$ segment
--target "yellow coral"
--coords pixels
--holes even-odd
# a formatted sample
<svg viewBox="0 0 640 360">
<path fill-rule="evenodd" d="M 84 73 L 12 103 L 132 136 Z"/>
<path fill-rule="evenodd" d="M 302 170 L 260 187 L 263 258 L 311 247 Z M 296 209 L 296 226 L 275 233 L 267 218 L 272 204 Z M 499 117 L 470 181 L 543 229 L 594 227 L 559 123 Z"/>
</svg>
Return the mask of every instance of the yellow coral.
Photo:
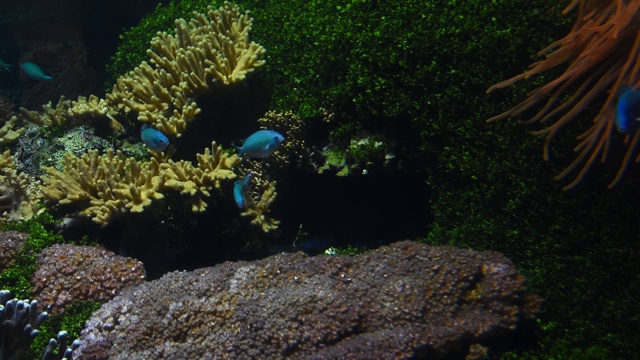
<svg viewBox="0 0 640 360">
<path fill-rule="evenodd" d="M 104 100 L 97 97 L 81 98 L 67 106 L 66 116 L 78 121 L 85 119 L 111 124 L 112 128 L 117 127 L 118 119 L 133 114 L 140 121 L 149 123 L 169 137 L 181 137 L 189 123 L 201 112 L 194 98 L 209 90 L 216 84 L 232 84 L 243 80 L 247 74 L 263 64 L 264 47 L 249 41 L 248 34 L 253 20 L 247 13 L 241 14 L 238 8 L 226 1 L 224 6 L 217 10 L 209 8 L 206 14 L 194 13 L 194 18 L 188 22 L 182 19 L 176 21 L 175 35 L 160 33 L 151 41 L 150 61 L 141 64 L 128 74 L 119 78 L 111 93 Z M 80 158 L 67 154 L 64 159 L 62 171 L 46 167 L 41 192 L 49 200 L 64 205 L 75 204 L 78 208 L 77 215 L 90 217 L 98 224 L 105 225 L 121 214 L 143 211 L 156 200 L 162 199 L 167 192 L 177 192 L 191 203 L 193 212 L 203 212 L 207 206 L 204 197 L 210 197 L 213 189 L 222 192 L 222 183 L 231 181 L 237 177 L 234 169 L 242 160 L 236 155 L 226 155 L 214 141 L 211 148 L 196 156 L 196 164 L 185 160 L 175 161 L 154 153 L 150 162 L 139 162 L 118 152 L 99 155 L 97 151 L 91 151 Z M 252 223 L 267 231 L 275 229 L 279 223 L 268 217 L 268 207 L 275 198 L 275 182 L 261 180 L 255 199 L 242 215 L 253 217 Z"/>
<path fill-rule="evenodd" d="M 189 123 L 201 112 L 194 98 L 209 90 L 215 83 L 227 85 L 242 81 L 246 75 L 264 64 L 263 56 L 266 51 L 263 47 L 249 40 L 249 33 L 253 19 L 246 13 L 241 13 L 238 8 L 226 1 L 224 6 L 214 11 L 210 6 L 206 14 L 194 12 L 194 18 L 189 21 L 182 19 L 176 20 L 175 36 L 160 32 L 151 42 L 151 49 L 147 50 L 150 60 L 141 64 L 132 71 L 118 79 L 112 90 L 103 100 L 93 95 L 88 98 L 82 97 L 72 102 L 62 97 L 54 108 L 50 103 L 44 106 L 42 113 L 21 108 L 22 117 L 28 122 L 46 126 L 56 125 L 68 121 L 96 126 L 107 126 L 115 132 L 123 131 L 122 124 L 131 111 L 142 122 L 153 123 L 154 127 L 169 137 L 180 137 Z M 13 132 L 8 140 L 16 137 Z M 0 128 L 0 140 L 3 135 Z"/>
<path fill-rule="evenodd" d="M 277 229 L 280 222 L 268 216 L 270 211 L 269 207 L 275 199 L 277 195 L 275 181 L 269 182 L 258 177 L 258 183 L 257 188 L 263 189 L 262 194 L 257 194 L 254 192 L 247 202 L 247 205 L 241 214 L 242 217 L 251 217 L 251 224 L 260 227 L 264 233 Z"/>
<path fill-rule="evenodd" d="M 16 129 L 18 123 L 18 119 L 16 116 L 12 116 L 9 120 L 4 123 L 0 129 L 0 145 L 4 145 L 13 142 L 23 134 L 27 130 L 21 127 Z"/>
<path fill-rule="evenodd" d="M 63 163 L 64 170 L 60 171 L 52 167 L 43 168 L 47 175 L 42 177 L 43 183 L 41 187 L 42 194 L 51 201 L 55 201 L 62 205 L 77 204 L 84 208 L 77 213 L 80 215 L 90 217 L 97 223 L 105 225 L 119 215 L 128 211 L 133 212 L 140 212 L 154 200 L 160 199 L 164 196 L 160 191 L 162 180 L 159 164 L 156 159 L 141 163 L 132 158 L 127 158 L 119 151 L 115 152 L 109 151 L 101 156 L 96 149 L 91 151 L 79 158 L 70 153 L 66 154 Z"/>
<path fill-rule="evenodd" d="M 241 14 L 238 8 L 226 2 L 223 8 L 214 11 L 210 6 L 206 15 L 194 11 L 194 18 L 188 22 L 183 19 L 176 20 L 175 35 L 160 32 L 151 42 L 151 48 L 147 52 L 150 58 L 150 63 L 144 62 L 127 75 L 119 78 L 112 92 L 107 95 L 107 103 L 114 107 L 118 104 L 124 104 L 125 112 L 136 111 L 139 121 L 153 123 L 156 129 L 171 137 L 180 137 L 189 122 L 193 120 L 200 110 L 193 98 L 210 88 L 216 82 L 227 85 L 243 80 L 249 72 L 265 63 L 261 58 L 266 51 L 263 47 L 249 40 L 248 34 L 253 20 L 248 14 Z"/>
<path fill-rule="evenodd" d="M 62 124 L 69 121 L 68 111 L 71 106 L 71 101 L 67 99 L 62 95 L 55 106 L 50 102 L 42 106 L 42 112 L 40 112 L 29 110 L 23 107 L 20 108 L 21 115 L 26 122 L 42 126 L 54 126 Z"/>
<path fill-rule="evenodd" d="M 77 215 L 91 217 L 97 224 L 106 225 L 119 215 L 129 212 L 141 212 L 155 200 L 162 199 L 167 191 L 175 191 L 188 198 L 195 213 L 206 209 L 206 204 L 203 198 L 211 195 L 209 190 L 221 188 L 221 182 L 235 179 L 236 175 L 232 169 L 241 159 L 236 155 L 226 156 L 214 141 L 211 148 L 198 155 L 198 167 L 187 161 L 172 161 L 160 162 L 156 157 L 147 162 L 140 162 L 132 158 L 127 158 L 120 152 L 109 151 L 102 155 L 93 150 L 79 158 L 68 152 L 63 161 L 63 172 L 51 167 L 44 168 L 47 176 L 43 176 L 42 194 L 49 200 L 63 205 L 76 204 L 81 208 Z"/>
<path fill-rule="evenodd" d="M 38 207 L 37 203 L 43 200 L 38 190 L 40 182 L 23 173 L 18 173 L 15 166 L 9 150 L 0 155 L 0 218 L 5 221 L 14 221 L 31 218 L 37 211 Z"/>
<path fill-rule="evenodd" d="M 101 99 L 94 95 L 91 95 L 87 98 L 81 95 L 77 101 L 73 101 L 68 111 L 68 116 L 76 121 L 76 123 L 83 124 L 93 125 L 97 127 L 105 126 L 112 130 L 113 132 L 120 133 L 124 132 L 124 128 L 120 122 L 114 118 L 117 116 L 117 111 L 109 107 L 105 99 Z"/>
<path fill-rule="evenodd" d="M 167 188 L 178 191 L 183 195 L 189 195 L 193 212 L 203 212 L 206 208 L 206 204 L 201 196 L 210 197 L 210 190 L 215 189 L 220 191 L 222 182 L 235 179 L 237 176 L 232 169 L 236 165 L 240 162 L 240 158 L 236 155 L 227 156 L 217 144 L 213 142 L 210 149 L 205 149 L 204 154 L 197 154 L 198 166 L 193 166 L 190 162 L 182 161 L 179 162 L 169 161 L 163 164 L 165 179 L 164 183 Z"/>
</svg>

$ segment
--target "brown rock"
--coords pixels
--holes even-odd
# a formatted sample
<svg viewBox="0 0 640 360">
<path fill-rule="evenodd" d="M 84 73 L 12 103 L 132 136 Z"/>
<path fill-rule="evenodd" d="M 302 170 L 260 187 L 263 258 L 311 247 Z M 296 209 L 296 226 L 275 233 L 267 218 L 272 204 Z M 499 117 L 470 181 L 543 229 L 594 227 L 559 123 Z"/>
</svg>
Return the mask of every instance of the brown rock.
<svg viewBox="0 0 640 360">
<path fill-rule="evenodd" d="M 154 281 L 127 289 L 96 312 L 82 332 L 78 359 L 239 359 L 243 358 L 340 359 L 398 359 L 425 356 L 440 356 L 454 353 L 472 356 L 480 350 L 477 344 L 502 335 L 516 328 L 520 321 L 532 317 L 539 300 L 525 291 L 525 282 L 507 258 L 495 252 L 480 252 L 449 247 L 431 247 L 413 242 L 405 241 L 354 257 L 344 256 L 307 257 L 301 253 L 276 255 L 259 261 L 227 263 L 190 272 L 174 272 Z"/>
<path fill-rule="evenodd" d="M 34 295 L 44 309 L 55 314 L 63 312 L 66 306 L 75 301 L 86 300 L 101 302 L 107 302 L 117 295 L 120 290 L 127 286 L 140 284 L 145 279 L 146 273 L 142 263 L 136 259 L 118 256 L 112 252 L 102 248 L 90 246 L 81 246 L 66 244 L 57 244 L 42 251 L 37 257 L 36 272 L 33 279 Z"/>
<path fill-rule="evenodd" d="M 15 260 L 15 256 L 22 248 L 24 244 L 28 237 L 28 234 L 21 233 L 16 231 L 9 231 L 5 232 L 0 232 L 0 272 L 1 272 L 7 269 L 12 265 Z"/>
</svg>

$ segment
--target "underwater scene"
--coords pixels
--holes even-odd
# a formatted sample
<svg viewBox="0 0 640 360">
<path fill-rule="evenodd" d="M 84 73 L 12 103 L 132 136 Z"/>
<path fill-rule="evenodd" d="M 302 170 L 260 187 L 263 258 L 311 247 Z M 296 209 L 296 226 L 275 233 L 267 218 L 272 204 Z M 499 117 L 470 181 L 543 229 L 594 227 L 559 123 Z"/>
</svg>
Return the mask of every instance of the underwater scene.
<svg viewBox="0 0 640 360">
<path fill-rule="evenodd" d="M 640 137 L 640 0 L 279 0 L 168 0 L 158 1 L 0 0 L 0 343 L 0 360 L 69 359 L 640 359 L 640 200 Z"/>
</svg>

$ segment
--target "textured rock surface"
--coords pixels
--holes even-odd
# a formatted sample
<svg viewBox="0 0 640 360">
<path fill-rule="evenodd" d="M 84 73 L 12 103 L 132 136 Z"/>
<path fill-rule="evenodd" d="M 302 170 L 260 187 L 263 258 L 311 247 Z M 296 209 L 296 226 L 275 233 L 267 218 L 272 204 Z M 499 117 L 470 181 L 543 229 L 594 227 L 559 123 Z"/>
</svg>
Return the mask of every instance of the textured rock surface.
<svg viewBox="0 0 640 360">
<path fill-rule="evenodd" d="M 83 331 L 79 359 L 184 359 L 301 358 L 378 359 L 465 353 L 480 342 L 502 335 L 516 327 L 519 321 L 533 317 L 539 303 L 538 298 L 525 292 L 525 281 L 506 258 L 496 252 L 479 252 L 448 247 L 436 247 L 405 241 L 354 257 L 342 256 L 308 257 L 300 253 L 276 255 L 259 261 L 227 263 L 190 272 L 174 272 L 154 281 L 126 289 L 94 314 Z"/>
<path fill-rule="evenodd" d="M 16 231 L 9 231 L 5 232 L 0 232 L 0 272 L 5 270 L 10 267 L 13 263 L 15 259 L 15 255 L 21 250 L 24 244 L 28 237 L 28 234 L 21 233 Z"/>
<path fill-rule="evenodd" d="M 123 287 L 140 284 L 144 280 L 146 273 L 142 263 L 136 259 L 119 256 L 105 249 L 92 246 L 81 246 L 66 244 L 57 244 L 42 251 L 37 257 L 36 271 L 33 278 L 34 292 L 35 297 L 46 310 L 55 314 L 63 312 L 65 307 L 74 301 L 83 300 L 106 302 L 112 299 Z"/>
</svg>

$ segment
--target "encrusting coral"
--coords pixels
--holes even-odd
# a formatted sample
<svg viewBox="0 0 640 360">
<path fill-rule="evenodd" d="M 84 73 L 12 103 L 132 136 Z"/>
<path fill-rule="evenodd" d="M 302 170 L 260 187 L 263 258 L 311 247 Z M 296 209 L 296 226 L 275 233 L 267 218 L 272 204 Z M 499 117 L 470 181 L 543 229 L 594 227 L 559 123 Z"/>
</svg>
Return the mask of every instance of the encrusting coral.
<svg viewBox="0 0 640 360">
<path fill-rule="evenodd" d="M 131 114 L 136 114 L 138 121 L 149 123 L 170 138 L 180 137 L 189 123 L 200 111 L 193 97 L 201 95 L 212 89 L 215 84 L 229 85 L 243 80 L 247 74 L 265 63 L 261 58 L 265 51 L 263 47 L 249 40 L 248 34 L 253 20 L 247 13 L 243 14 L 231 3 L 225 2 L 225 6 L 215 11 L 209 6 L 207 14 L 194 13 L 195 18 L 189 21 L 182 19 L 176 20 L 175 36 L 160 32 L 151 42 L 152 49 L 148 50 L 151 64 L 144 62 L 126 75 L 119 78 L 111 93 L 103 99 L 93 96 L 72 102 L 66 114 L 75 120 L 90 117 L 93 121 L 106 123 L 114 130 Z M 158 154 L 152 151 L 152 159 L 145 163 L 126 157 L 119 151 L 101 155 L 94 150 L 80 158 L 69 155 L 64 159 L 63 170 L 47 167 L 41 191 L 48 200 L 64 205 L 74 204 L 79 207 L 77 215 L 89 217 L 98 224 L 105 225 L 121 214 L 129 212 L 141 212 L 155 200 L 162 199 L 167 191 L 175 191 L 188 198 L 194 212 L 204 211 L 207 205 L 203 198 L 211 196 L 210 191 L 214 189 L 221 190 L 221 182 L 234 180 L 237 176 L 233 169 L 241 160 L 235 155 L 226 155 L 214 141 L 211 148 L 196 156 L 196 165 L 184 160 L 176 161 L 168 159 L 166 154 Z M 277 221 L 267 218 L 268 207 L 275 198 L 275 182 L 261 189 L 260 200 L 248 207 L 243 215 L 253 217 L 252 223 L 267 231 L 277 227 Z"/>
<path fill-rule="evenodd" d="M 80 354 L 82 359 L 198 359 L 202 358 L 337 359 L 403 359 L 419 357 L 434 358 L 462 358 L 472 344 L 501 344 L 522 321 L 534 319 L 542 300 L 527 291 L 525 279 L 508 259 L 496 252 L 438 247 L 403 241 L 356 256 L 344 255 L 309 257 L 301 253 L 283 253 L 253 262 L 230 262 L 189 272 L 172 272 L 159 279 L 122 290 L 119 295 L 95 312 L 82 331 Z M 481 352 L 476 345 L 474 353 Z"/>
<path fill-rule="evenodd" d="M 34 287 L 33 294 L 39 301 L 40 305 L 50 313 L 54 315 L 64 313 L 72 302 L 83 301 L 93 301 L 103 303 L 112 299 L 123 287 L 141 284 L 147 275 L 142 262 L 132 258 L 119 256 L 103 248 L 92 246 L 81 246 L 69 244 L 55 244 L 37 254 L 36 270 L 31 281 Z"/>
</svg>

